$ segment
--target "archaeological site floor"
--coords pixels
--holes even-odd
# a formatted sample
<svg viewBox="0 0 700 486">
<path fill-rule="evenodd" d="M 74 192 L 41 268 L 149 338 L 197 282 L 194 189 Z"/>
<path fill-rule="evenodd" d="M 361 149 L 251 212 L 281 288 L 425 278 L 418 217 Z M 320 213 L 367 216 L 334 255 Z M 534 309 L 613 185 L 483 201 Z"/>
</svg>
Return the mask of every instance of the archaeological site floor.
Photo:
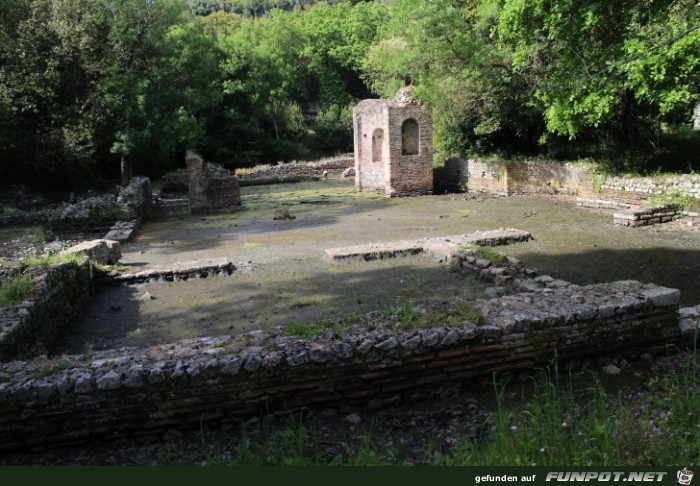
<svg viewBox="0 0 700 486">
<path fill-rule="evenodd" d="M 85 317 L 68 332 L 62 351 L 71 352 L 127 346 L 146 346 L 193 337 L 232 334 L 296 322 L 331 320 L 344 315 L 364 313 L 406 301 L 430 304 L 456 298 L 473 299 L 484 297 L 486 286 L 467 272 L 449 272 L 447 267 L 428 257 L 408 257 L 370 262 L 356 261 L 333 266 L 323 259 L 325 248 L 456 234 L 510 227 L 531 232 L 533 240 L 497 248 L 502 253 L 516 257 L 538 272 L 579 284 L 632 279 L 680 289 L 682 306 L 700 303 L 700 233 L 679 224 L 634 229 L 615 227 L 609 216 L 578 208 L 569 199 L 548 197 L 483 197 L 459 194 L 389 199 L 370 193 L 355 193 L 351 181 L 335 179 L 326 181 L 242 188 L 243 209 L 232 213 L 212 215 L 189 215 L 184 200 L 171 199 L 168 208 L 155 211 L 134 242 L 123 247 L 122 264 L 130 271 L 204 258 L 225 257 L 237 267 L 231 275 L 177 282 L 142 283 L 100 288 Z M 294 219 L 274 219 L 285 208 Z"/>
</svg>

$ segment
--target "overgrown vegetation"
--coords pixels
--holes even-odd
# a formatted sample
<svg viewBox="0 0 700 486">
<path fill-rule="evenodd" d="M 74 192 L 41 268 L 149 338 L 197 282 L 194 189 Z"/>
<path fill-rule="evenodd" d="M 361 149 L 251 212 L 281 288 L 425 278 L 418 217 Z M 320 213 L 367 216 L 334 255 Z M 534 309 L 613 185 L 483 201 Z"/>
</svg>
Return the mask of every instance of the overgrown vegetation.
<svg viewBox="0 0 700 486">
<path fill-rule="evenodd" d="M 496 251 L 492 248 L 487 246 L 483 246 L 471 244 L 469 245 L 462 245 L 460 248 L 461 251 L 467 250 L 472 252 L 476 258 L 484 259 L 489 261 L 494 264 L 499 265 L 504 265 L 509 263 L 508 258 L 502 254 Z"/>
<path fill-rule="evenodd" d="M 648 204 L 652 206 L 673 205 L 677 206 L 682 210 L 688 210 L 695 204 L 695 200 L 692 194 L 675 191 L 668 191 L 658 195 L 653 196 L 648 200 Z"/>
<path fill-rule="evenodd" d="M 53 264 L 71 262 L 75 263 L 79 265 L 85 262 L 86 258 L 84 255 L 62 253 L 46 256 L 31 256 L 23 258 L 19 261 L 20 266 L 31 268 L 38 267 L 47 267 Z"/>
<path fill-rule="evenodd" d="M 27 276 L 19 276 L 10 279 L 1 285 L 0 286 L 0 307 L 8 306 L 16 304 L 28 298 L 33 287 L 33 283 L 31 278 Z"/>
<path fill-rule="evenodd" d="M 243 437 L 225 445 L 217 436 L 202 434 L 207 463 L 211 465 L 378 465 L 407 464 L 488 466 L 519 465 L 551 466 L 565 464 L 571 466 L 666 466 L 670 464 L 697 465 L 700 461 L 700 395 L 696 353 L 688 353 L 683 370 L 648 379 L 640 394 L 624 388 L 616 394 L 606 392 L 605 385 L 600 381 L 582 388 L 578 377 L 561 377 L 555 364 L 543 371 L 533 382 L 533 391 L 522 404 L 514 406 L 511 400 L 506 400 L 507 386 L 495 380 L 496 409 L 484 425 L 485 435 L 474 437 L 455 437 L 452 446 L 440 446 L 435 442 L 418 456 L 395 441 L 374 433 L 370 428 L 363 430 L 361 441 L 333 437 L 342 447 L 329 450 L 329 445 L 318 437 L 312 420 L 291 421 L 286 427 L 275 428 L 262 424 L 256 434 L 250 434 L 250 429 L 242 430 Z M 177 453 L 161 459 L 167 463 L 177 463 Z"/>
<path fill-rule="evenodd" d="M 75 365 L 68 359 L 62 359 L 62 360 L 43 366 L 38 367 L 31 371 L 30 374 L 31 378 L 37 380 L 53 374 L 59 371 L 70 369 Z"/>
<path fill-rule="evenodd" d="M 478 325 L 484 324 L 485 320 L 480 310 L 473 303 L 465 301 L 456 301 L 439 305 L 435 304 L 429 305 L 423 302 L 414 303 L 406 300 L 399 299 L 383 311 L 383 317 L 394 323 L 395 327 L 407 329 L 440 326 L 446 326 L 450 327 L 462 325 L 465 320 Z"/>
<path fill-rule="evenodd" d="M 120 0 L 116 1 L 8 0 L 0 2 L 0 175 L 0 181 L 88 186 L 133 171 L 153 177 L 183 165 L 185 150 L 199 150 L 206 159 L 234 168 L 349 151 L 352 147 L 351 107 L 358 99 L 380 96 L 390 97 L 407 82 L 417 85 L 416 96 L 434 112 L 437 159 L 470 154 L 533 155 L 574 159 L 589 155 L 620 171 L 670 165 L 675 169 L 697 168 L 700 136 L 690 128 L 692 107 L 700 101 L 697 86 L 700 75 L 700 8 L 687 0 L 652 2 L 481 0 L 386 1 L 242 0 Z"/>
</svg>

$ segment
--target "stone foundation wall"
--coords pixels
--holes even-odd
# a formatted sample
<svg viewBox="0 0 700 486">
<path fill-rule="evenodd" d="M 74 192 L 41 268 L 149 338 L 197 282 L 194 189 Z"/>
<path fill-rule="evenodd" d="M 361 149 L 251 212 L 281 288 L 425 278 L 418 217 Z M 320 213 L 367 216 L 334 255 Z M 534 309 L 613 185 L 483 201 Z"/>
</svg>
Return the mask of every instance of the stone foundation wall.
<svg viewBox="0 0 700 486">
<path fill-rule="evenodd" d="M 664 205 L 651 208 L 634 208 L 619 212 L 613 213 L 613 221 L 615 225 L 624 226 L 633 226 L 631 227 L 654 225 L 669 222 L 681 216 L 681 209 L 676 205 Z"/>
<path fill-rule="evenodd" d="M 0 308 L 0 362 L 21 357 L 34 356 L 50 350 L 58 338 L 62 336 L 66 326 L 78 315 L 85 304 L 91 299 L 92 291 L 91 269 L 88 262 L 79 265 L 73 262 L 52 265 L 46 269 L 39 270 L 34 278 L 32 294 L 28 300 L 13 306 Z"/>
<path fill-rule="evenodd" d="M 203 160 L 199 155 L 192 153 L 187 154 L 189 210 L 193 213 L 230 209 L 241 204 L 239 183 L 237 179 L 229 170 L 210 165 L 205 165 Z"/>
<path fill-rule="evenodd" d="M 464 166 L 464 159 L 452 159 L 445 164 L 445 185 L 454 186 L 458 189 L 465 185 L 470 192 L 483 192 L 500 195 L 531 194 L 540 193 L 555 194 L 560 193 L 583 196 L 590 199 L 630 206 L 638 206 L 646 204 L 651 197 L 664 194 L 676 194 L 682 196 L 689 196 L 696 200 L 700 200 L 700 175 L 690 174 L 660 178 L 608 176 L 596 174 L 593 166 L 552 161 L 486 161 L 478 159 L 469 159 L 466 163 L 467 181 L 463 180 L 461 175 L 463 171 L 455 168 Z M 448 170 L 448 162 L 452 164 Z M 590 207 L 583 203 L 582 207 Z"/>
<path fill-rule="evenodd" d="M 506 175 L 506 167 L 503 163 L 497 162 L 488 162 L 475 159 L 471 159 L 467 161 L 468 168 L 467 181 L 467 190 L 470 192 L 481 192 L 506 196 L 509 194 Z"/>
<path fill-rule="evenodd" d="M 233 420 L 262 413 L 288 413 L 307 407 L 347 405 L 372 408 L 427 398 L 441 389 L 498 372 L 521 371 L 544 365 L 557 356 L 562 362 L 603 353 L 621 353 L 629 358 L 679 341 L 678 290 L 627 281 L 581 287 L 574 285 L 477 302 L 487 324 L 479 326 L 465 320 L 460 327 L 398 328 L 392 323 L 362 324 L 340 331 L 328 329 L 312 340 L 303 340 L 285 335 L 282 329 L 230 337 L 194 339 L 145 349 L 122 349 L 85 355 L 0 365 L 0 450 L 79 443 L 88 439 L 148 435 L 170 428 L 200 427 L 202 423 Z"/>
<path fill-rule="evenodd" d="M 54 229 L 81 228 L 87 226 L 98 226 L 102 224 L 109 226 L 120 220 L 128 220 L 133 221 L 137 224 L 149 215 L 152 207 L 152 192 L 150 179 L 143 177 L 135 177 L 127 187 L 120 191 L 119 195 L 111 194 L 102 194 L 88 197 L 72 202 L 50 205 L 40 210 L 22 211 L 8 215 L 0 215 L 0 227 L 6 226 L 48 224 Z"/>
<path fill-rule="evenodd" d="M 354 166 L 354 160 L 351 154 L 349 155 L 330 158 L 312 162 L 297 162 L 283 163 L 275 165 L 267 165 L 254 167 L 250 169 L 245 169 L 237 170 L 236 174 L 242 185 L 258 181 L 270 181 L 266 183 L 296 182 L 300 178 L 300 180 L 308 179 L 321 178 L 324 176 L 324 172 L 328 175 L 340 175 L 348 168 Z"/>
<path fill-rule="evenodd" d="M 627 210 L 637 208 L 635 205 L 602 199 L 577 197 L 576 202 L 577 206 L 580 207 L 592 209 L 609 210 Z"/>
<path fill-rule="evenodd" d="M 464 167 L 466 162 L 466 180 L 457 178 L 457 183 L 460 187 L 465 185 L 470 192 L 484 192 L 506 196 L 518 194 L 589 194 L 593 193 L 592 169 L 587 166 L 551 161 L 546 162 L 536 161 L 486 161 L 478 159 L 470 159 L 465 162 L 461 159 L 451 159 L 463 162 L 452 162 L 456 167 Z"/>
<path fill-rule="evenodd" d="M 608 176 L 602 184 L 601 190 L 604 195 L 614 195 L 622 199 L 626 202 L 643 200 L 653 196 L 667 193 L 689 195 L 696 199 L 700 199 L 700 175 L 694 174 L 684 174 L 679 176 L 658 178 L 628 177 Z"/>
</svg>

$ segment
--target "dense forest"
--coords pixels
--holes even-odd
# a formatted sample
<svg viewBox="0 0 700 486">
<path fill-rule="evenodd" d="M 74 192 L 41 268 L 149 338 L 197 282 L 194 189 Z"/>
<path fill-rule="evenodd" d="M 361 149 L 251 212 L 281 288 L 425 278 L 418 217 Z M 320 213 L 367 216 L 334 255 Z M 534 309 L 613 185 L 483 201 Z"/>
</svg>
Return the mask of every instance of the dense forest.
<svg viewBox="0 0 700 486">
<path fill-rule="evenodd" d="M 691 130 L 694 107 L 700 102 L 700 4 L 695 0 L 405 0 L 366 1 L 259 0 L 0 0 L 0 180 L 4 183 L 46 182 L 62 185 L 118 179 L 121 168 L 152 176 L 182 165 L 185 150 L 198 150 L 208 160 L 233 168 L 277 161 L 318 157 L 352 150 L 352 105 L 364 97 L 391 97 L 399 87 L 412 82 L 421 101 L 434 110 L 436 162 L 450 156 L 479 155 L 608 158 L 625 167 L 642 167 L 672 139 L 698 138 Z"/>
</svg>

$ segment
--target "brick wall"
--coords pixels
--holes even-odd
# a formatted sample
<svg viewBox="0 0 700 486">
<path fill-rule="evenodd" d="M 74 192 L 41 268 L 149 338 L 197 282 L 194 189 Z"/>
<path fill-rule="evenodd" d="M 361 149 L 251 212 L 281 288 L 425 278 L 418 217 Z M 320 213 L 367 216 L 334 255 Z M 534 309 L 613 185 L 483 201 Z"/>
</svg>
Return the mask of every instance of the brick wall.
<svg viewBox="0 0 700 486">
<path fill-rule="evenodd" d="M 388 196 L 400 196 L 433 194 L 432 146 L 432 119 L 430 111 L 419 106 L 398 106 L 387 100 L 363 100 L 354 108 L 355 176 L 356 188 L 361 191 L 382 191 Z M 411 129 L 414 121 L 417 125 L 417 130 L 404 130 L 404 124 Z M 416 137 L 410 136 L 404 140 L 404 131 Z"/>
<path fill-rule="evenodd" d="M 286 413 L 308 407 L 341 405 L 377 407 L 426 398 L 444 388 L 495 372 L 516 372 L 547 364 L 555 355 L 563 361 L 605 353 L 620 353 L 629 357 L 677 343 L 680 335 L 678 323 L 679 291 L 630 281 L 580 287 L 574 285 L 477 302 L 487 322 L 479 327 L 465 320 L 461 326 L 400 329 L 391 324 L 359 325 L 340 331 L 328 330 L 309 341 L 287 336 L 279 329 L 233 337 L 203 338 L 143 349 L 123 349 L 78 356 L 0 364 L 0 450 L 74 443 L 90 439 L 148 435 L 170 428 L 198 428 L 204 423 L 232 420 L 262 413 Z"/>
<path fill-rule="evenodd" d="M 383 108 L 391 102 L 387 100 L 363 100 L 353 109 L 354 133 L 355 185 L 358 191 L 385 191 L 385 168 L 389 159 L 387 134 L 384 129 L 389 121 Z M 376 141 L 373 137 L 377 128 L 383 129 L 383 136 L 381 150 L 377 150 L 374 145 Z M 381 152 L 381 160 L 374 160 L 373 153 Z"/>
<path fill-rule="evenodd" d="M 433 182 L 432 159 L 433 155 L 432 136 L 432 117 L 430 111 L 420 106 L 411 105 L 403 107 L 389 106 L 386 109 L 388 113 L 389 161 L 389 185 L 386 189 L 386 194 L 390 196 L 398 196 L 432 194 Z M 405 154 L 404 142 L 415 149 L 415 153 Z M 418 127 L 417 133 L 409 129 L 415 121 Z M 417 135 L 418 140 L 408 140 Z M 406 137 L 405 131 L 409 132 L 410 136 Z"/>
</svg>

